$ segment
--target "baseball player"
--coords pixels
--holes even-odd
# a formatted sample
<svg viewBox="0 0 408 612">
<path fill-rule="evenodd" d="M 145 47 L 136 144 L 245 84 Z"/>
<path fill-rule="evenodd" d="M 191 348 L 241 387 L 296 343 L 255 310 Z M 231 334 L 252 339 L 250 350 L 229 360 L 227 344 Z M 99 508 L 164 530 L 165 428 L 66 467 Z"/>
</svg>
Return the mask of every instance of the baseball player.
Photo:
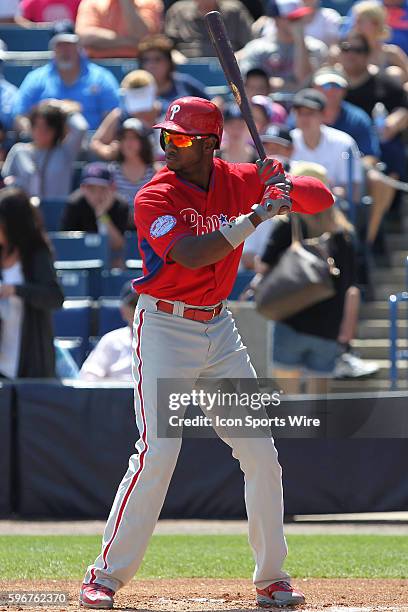
<svg viewBox="0 0 408 612">
<path fill-rule="evenodd" d="M 280 212 L 296 211 L 312 214 L 333 205 L 333 195 L 319 180 L 309 177 L 290 177 L 276 160 L 268 159 L 256 163 L 232 164 L 213 157 L 214 150 L 220 147 L 223 129 L 222 114 L 212 102 L 196 97 L 183 97 L 171 103 L 163 121 L 154 127 L 161 129 L 161 145 L 165 152 L 166 166 L 138 192 L 135 201 L 135 218 L 144 276 L 133 283 L 140 295 L 134 321 L 133 360 L 136 420 L 140 435 L 126 473 L 118 489 L 105 529 L 101 554 L 88 569 L 81 589 L 80 603 L 87 608 L 112 608 L 115 592 L 131 580 L 139 567 L 159 516 L 181 446 L 181 438 L 161 438 L 157 436 L 157 379 L 175 379 L 196 380 L 201 376 L 217 379 L 230 378 L 255 379 L 256 374 L 226 304 L 236 276 L 244 240 L 254 232 L 257 225 Z M 283 529 L 283 507 L 281 470 L 272 438 L 229 438 L 222 432 L 215 430 L 230 447 L 244 474 L 249 537 L 255 558 L 254 582 L 259 606 L 296 605 L 304 602 L 304 595 L 290 584 L 289 577 L 282 569 L 287 550 Z"/>
</svg>

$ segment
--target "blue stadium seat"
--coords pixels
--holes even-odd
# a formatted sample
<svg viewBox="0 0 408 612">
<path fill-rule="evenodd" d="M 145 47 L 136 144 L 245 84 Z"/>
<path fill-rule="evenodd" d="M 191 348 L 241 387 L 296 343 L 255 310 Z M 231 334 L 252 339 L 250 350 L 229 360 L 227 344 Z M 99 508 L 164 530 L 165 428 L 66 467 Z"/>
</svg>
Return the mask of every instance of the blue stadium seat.
<svg viewBox="0 0 408 612">
<path fill-rule="evenodd" d="M 85 271 L 88 275 L 88 288 L 86 296 L 89 296 L 95 299 L 99 298 L 101 294 L 101 273 L 103 266 L 103 261 L 97 259 L 97 260 L 62 261 L 54 261 L 54 268 L 59 272 L 80 272 Z"/>
<path fill-rule="evenodd" d="M 65 300 L 63 307 L 54 313 L 54 329 L 56 337 L 71 338 L 82 338 L 82 343 L 78 350 L 82 361 L 85 358 L 88 347 L 88 339 L 90 335 L 91 327 L 91 300 Z"/>
<path fill-rule="evenodd" d="M 101 299 L 99 302 L 99 319 L 98 334 L 101 336 L 117 328 L 124 327 L 126 323 L 122 318 L 120 311 L 120 307 L 121 303 L 120 300 L 110 299 Z"/>
<path fill-rule="evenodd" d="M 55 260 L 60 261 L 98 260 L 107 264 L 109 259 L 109 248 L 107 236 L 96 234 L 74 231 L 76 232 L 50 232 L 49 235 L 55 250 Z"/>
<path fill-rule="evenodd" d="M 89 282 L 89 270 L 57 270 L 57 277 L 63 289 L 64 294 L 66 298 L 79 297 L 87 297 L 90 295 Z"/>
<path fill-rule="evenodd" d="M 36 27 L 30 28 L 22 27 L 12 24 L 1 24 L 0 29 L 0 37 L 6 44 L 9 51 L 47 51 L 52 32 L 51 28 Z"/>
<path fill-rule="evenodd" d="M 136 259 L 140 259 L 140 255 L 138 245 L 137 239 L 137 235 L 136 231 L 127 231 L 125 234 L 125 239 L 126 243 L 125 248 L 125 260 L 132 259 L 130 260 Z"/>
<path fill-rule="evenodd" d="M 3 73 L 5 79 L 13 84 L 17 87 L 19 87 L 24 79 L 27 75 L 33 68 L 33 66 L 27 63 L 21 64 L 6 61 L 4 64 Z"/>
<path fill-rule="evenodd" d="M 228 299 L 233 300 L 238 300 L 241 294 L 246 288 L 248 286 L 254 275 L 254 271 L 246 271 L 238 272 L 232 291 Z"/>
<path fill-rule="evenodd" d="M 226 79 L 218 60 L 215 58 L 199 58 L 195 59 L 191 59 L 184 64 L 177 65 L 177 71 L 191 75 L 205 85 L 213 87 L 218 86 L 223 86 L 227 85 Z"/>
<path fill-rule="evenodd" d="M 128 269 L 126 270 L 116 269 L 110 270 L 103 270 L 101 277 L 101 295 L 105 297 L 113 297 L 117 298 L 120 294 L 121 289 L 125 282 L 132 280 L 142 275 L 142 270 Z"/>
<path fill-rule="evenodd" d="M 39 208 L 44 222 L 45 229 L 49 232 L 58 232 L 61 225 L 62 214 L 67 202 L 67 198 L 52 198 L 41 200 Z"/>
<path fill-rule="evenodd" d="M 96 60 L 96 64 L 97 63 L 105 68 L 110 71 L 120 84 L 122 78 L 131 71 L 137 69 L 138 65 L 136 61 L 131 59 L 107 59 L 105 60 Z"/>
</svg>

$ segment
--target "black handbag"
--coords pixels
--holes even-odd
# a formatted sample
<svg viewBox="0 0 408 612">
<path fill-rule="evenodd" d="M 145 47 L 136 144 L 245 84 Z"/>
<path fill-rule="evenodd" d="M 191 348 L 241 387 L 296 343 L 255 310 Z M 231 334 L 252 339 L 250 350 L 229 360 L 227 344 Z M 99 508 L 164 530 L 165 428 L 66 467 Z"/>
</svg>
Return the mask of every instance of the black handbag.
<svg viewBox="0 0 408 612">
<path fill-rule="evenodd" d="M 328 242 L 330 238 L 330 233 L 326 233 L 318 238 L 305 240 L 302 236 L 300 222 L 296 214 L 292 213 L 290 217 L 292 236 L 291 246 L 283 253 L 276 266 L 264 277 L 255 289 L 255 301 L 258 312 L 267 318 L 276 321 L 284 320 L 313 305 L 334 296 L 335 292 L 333 278 L 339 276 L 340 272 L 335 266 L 334 259 L 328 255 Z"/>
</svg>

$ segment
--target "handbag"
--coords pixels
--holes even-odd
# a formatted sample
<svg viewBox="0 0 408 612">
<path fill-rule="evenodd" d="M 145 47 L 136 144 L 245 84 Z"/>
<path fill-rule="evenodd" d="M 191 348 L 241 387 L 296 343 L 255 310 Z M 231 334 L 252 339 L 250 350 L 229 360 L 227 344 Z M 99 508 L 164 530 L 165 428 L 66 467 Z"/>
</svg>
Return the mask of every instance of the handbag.
<svg viewBox="0 0 408 612">
<path fill-rule="evenodd" d="M 332 234 L 327 232 L 318 238 L 304 240 L 302 236 L 300 221 L 296 214 L 292 213 L 290 217 L 292 239 L 290 247 L 283 253 L 276 266 L 264 277 L 255 290 L 255 301 L 258 312 L 267 318 L 276 321 L 284 320 L 317 303 L 335 296 L 335 290 L 333 278 L 339 276 L 340 272 L 336 266 L 333 258 L 328 255 L 328 242 Z"/>
</svg>

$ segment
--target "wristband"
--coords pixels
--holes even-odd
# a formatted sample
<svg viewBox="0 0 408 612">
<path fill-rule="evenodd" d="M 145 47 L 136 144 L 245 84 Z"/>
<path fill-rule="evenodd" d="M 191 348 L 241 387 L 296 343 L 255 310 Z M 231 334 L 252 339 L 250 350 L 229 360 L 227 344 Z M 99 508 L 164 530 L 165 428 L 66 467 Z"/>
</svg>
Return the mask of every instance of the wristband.
<svg viewBox="0 0 408 612">
<path fill-rule="evenodd" d="M 232 245 L 234 249 L 238 247 L 247 238 L 254 232 L 256 228 L 250 220 L 248 215 L 240 215 L 235 221 L 231 222 L 226 225 L 220 226 L 219 230 L 226 240 Z"/>
<path fill-rule="evenodd" d="M 110 220 L 109 214 L 105 213 L 98 217 L 98 221 L 102 222 L 103 224 L 107 224 Z"/>
</svg>

